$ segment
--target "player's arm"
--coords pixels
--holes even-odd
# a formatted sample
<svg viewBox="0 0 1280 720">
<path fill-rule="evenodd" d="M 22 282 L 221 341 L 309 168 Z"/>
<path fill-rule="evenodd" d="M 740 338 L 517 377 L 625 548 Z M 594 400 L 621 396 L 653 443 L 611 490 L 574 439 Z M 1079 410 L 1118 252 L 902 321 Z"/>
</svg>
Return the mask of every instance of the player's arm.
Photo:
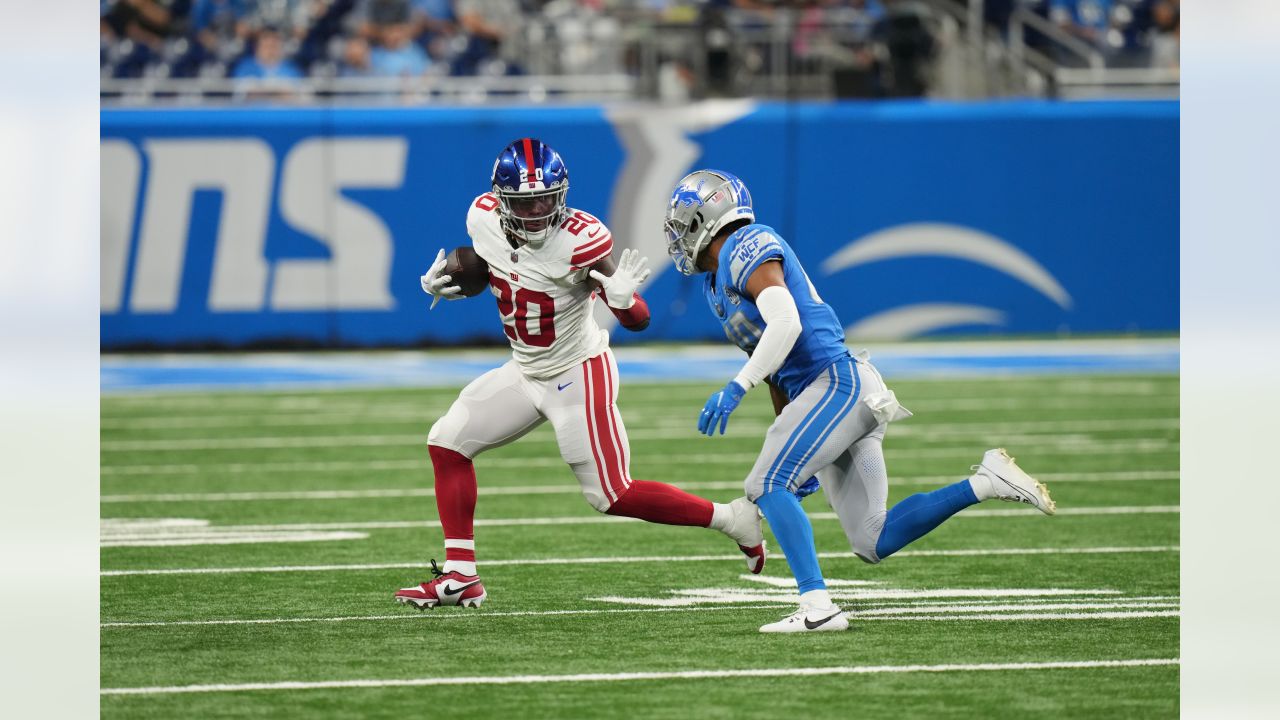
<svg viewBox="0 0 1280 720">
<path fill-rule="evenodd" d="M 781 260 L 769 259 L 752 270 L 743 289 L 745 295 L 753 300 L 766 326 L 748 361 L 734 379 L 720 392 L 710 397 L 699 418 L 699 431 L 711 436 L 718 425 L 722 435 L 729 416 L 736 408 L 747 391 L 764 381 L 780 368 L 803 330 L 795 301 L 786 285 Z M 780 412 L 781 408 L 775 399 L 775 409 Z"/>
<path fill-rule="evenodd" d="M 760 264 L 749 276 L 744 288 L 745 294 L 753 300 L 766 326 L 747 363 L 735 378 L 734 382 L 749 390 L 762 382 L 780 368 L 793 347 L 801 332 L 801 322 L 795 301 L 785 283 L 781 261 L 770 260 Z"/>
<path fill-rule="evenodd" d="M 606 256 L 591 266 L 587 280 L 594 284 L 621 325 L 631 331 L 641 331 L 648 327 L 650 317 L 649 308 L 636 289 L 648 278 L 651 271 L 646 266 L 647 260 L 636 251 L 629 248 L 623 251 L 616 266 L 611 256 Z"/>
</svg>

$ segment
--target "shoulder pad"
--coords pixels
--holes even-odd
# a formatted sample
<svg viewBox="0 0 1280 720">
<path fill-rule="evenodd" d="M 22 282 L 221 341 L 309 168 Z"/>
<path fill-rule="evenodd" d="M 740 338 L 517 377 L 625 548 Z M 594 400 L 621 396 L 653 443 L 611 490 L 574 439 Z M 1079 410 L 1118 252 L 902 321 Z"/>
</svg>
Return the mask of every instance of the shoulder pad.
<svg viewBox="0 0 1280 720">
<path fill-rule="evenodd" d="M 753 224 L 734 234 L 724 248 L 728 254 L 729 279 L 732 285 L 740 290 L 744 289 L 748 278 L 761 263 L 773 259 L 780 259 L 784 257 L 782 241 L 767 228 Z"/>
</svg>

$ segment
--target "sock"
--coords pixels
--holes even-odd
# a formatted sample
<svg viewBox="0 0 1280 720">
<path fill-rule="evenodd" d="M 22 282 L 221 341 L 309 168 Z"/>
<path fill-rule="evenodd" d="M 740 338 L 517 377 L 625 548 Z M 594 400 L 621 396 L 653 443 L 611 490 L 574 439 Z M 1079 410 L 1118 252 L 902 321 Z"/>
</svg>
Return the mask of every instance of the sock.
<svg viewBox="0 0 1280 720">
<path fill-rule="evenodd" d="M 718 503 L 712 503 L 713 507 L 713 512 L 711 520 L 707 527 L 723 532 L 727 530 L 733 519 L 733 514 L 732 510 L 728 504 Z"/>
<path fill-rule="evenodd" d="M 635 518 L 654 523 L 670 525 L 709 527 L 715 514 L 712 501 L 685 492 L 669 484 L 643 480 L 634 480 L 624 494 L 606 510 L 608 514 Z"/>
<path fill-rule="evenodd" d="M 914 494 L 904 499 L 889 510 L 879 539 L 876 546 L 876 553 L 881 559 L 885 558 L 934 529 L 944 521 L 964 508 L 979 502 L 970 481 L 966 479 L 931 492 Z"/>
<path fill-rule="evenodd" d="M 807 608 L 826 609 L 834 606 L 826 589 L 816 589 L 801 594 L 800 599 L 801 605 Z"/>
<path fill-rule="evenodd" d="M 781 547 L 794 576 L 801 595 L 813 590 L 825 590 L 826 586 L 821 573 L 813 538 L 812 527 L 796 496 L 787 490 L 776 490 L 760 497 L 756 501 Z"/>
<path fill-rule="evenodd" d="M 990 477 L 983 473 L 975 473 L 967 479 L 976 497 L 979 502 L 996 497 L 996 494 Z"/>
<path fill-rule="evenodd" d="M 443 568 L 446 573 L 455 571 L 465 575 L 476 575 L 473 521 L 477 496 L 477 483 L 472 461 L 456 451 L 429 444 L 429 451 L 435 475 L 436 502 L 445 540 L 446 561 Z"/>
</svg>

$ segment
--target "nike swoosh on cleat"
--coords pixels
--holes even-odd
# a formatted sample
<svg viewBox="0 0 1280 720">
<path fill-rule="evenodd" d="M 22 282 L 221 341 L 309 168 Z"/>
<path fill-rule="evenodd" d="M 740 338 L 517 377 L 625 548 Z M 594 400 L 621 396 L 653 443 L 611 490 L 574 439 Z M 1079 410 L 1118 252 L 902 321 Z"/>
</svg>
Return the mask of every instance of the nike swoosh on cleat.
<svg viewBox="0 0 1280 720">
<path fill-rule="evenodd" d="M 815 630 L 841 614 L 841 611 L 838 610 L 831 615 L 816 622 L 812 622 L 805 617 L 804 624 L 808 630 Z"/>
<path fill-rule="evenodd" d="M 477 580 L 462 586 L 458 586 L 451 590 L 447 589 L 442 589 L 440 592 L 441 595 L 450 597 L 458 595 L 469 588 L 480 583 L 481 581 Z"/>
<path fill-rule="evenodd" d="M 558 391 L 562 391 L 569 386 L 573 384 L 573 380 L 569 382 L 562 385 L 557 385 L 557 387 Z"/>
<path fill-rule="evenodd" d="M 1018 497 L 1020 502 L 1034 505 L 1035 503 L 1032 495 L 1017 485 L 1011 482 L 998 474 L 992 473 L 993 476 L 1005 485 L 1008 490 Z"/>
</svg>

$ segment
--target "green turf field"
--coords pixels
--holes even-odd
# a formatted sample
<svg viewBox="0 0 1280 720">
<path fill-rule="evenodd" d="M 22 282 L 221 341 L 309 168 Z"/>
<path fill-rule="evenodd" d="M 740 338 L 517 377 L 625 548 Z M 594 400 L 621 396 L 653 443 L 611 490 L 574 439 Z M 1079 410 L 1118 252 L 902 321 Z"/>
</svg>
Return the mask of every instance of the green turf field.
<svg viewBox="0 0 1280 720">
<path fill-rule="evenodd" d="M 834 598 L 853 614 L 850 632 L 764 637 L 756 628 L 795 609 L 782 556 L 772 555 L 763 580 L 747 578 L 741 558 L 726 538 L 709 530 L 655 526 L 600 516 L 583 501 L 547 427 L 478 460 L 477 554 L 489 598 L 480 610 L 445 608 L 422 613 L 392 602 L 393 591 L 427 578 L 426 561 L 443 557 L 424 437 L 457 390 L 383 390 L 111 396 L 102 398 L 102 493 L 101 678 L 104 717 L 363 716 L 747 718 L 808 717 L 1171 717 L 1178 713 L 1178 664 L 1179 650 L 1178 379 L 1174 376 L 1076 376 L 891 383 L 916 417 L 891 427 L 885 446 L 891 477 L 891 501 L 965 477 L 988 447 L 1004 446 L 1052 489 L 1061 514 L 1051 519 L 998 501 L 971 508 L 878 567 L 855 560 L 821 493 L 805 500 Z M 668 481 L 720 502 L 736 497 L 772 415 L 766 392 L 751 393 L 723 438 L 698 436 L 693 426 L 711 385 L 625 385 L 620 404 L 631 437 L 633 476 Z M 185 686 L 219 686 L 199 692 L 173 692 Z"/>
</svg>

